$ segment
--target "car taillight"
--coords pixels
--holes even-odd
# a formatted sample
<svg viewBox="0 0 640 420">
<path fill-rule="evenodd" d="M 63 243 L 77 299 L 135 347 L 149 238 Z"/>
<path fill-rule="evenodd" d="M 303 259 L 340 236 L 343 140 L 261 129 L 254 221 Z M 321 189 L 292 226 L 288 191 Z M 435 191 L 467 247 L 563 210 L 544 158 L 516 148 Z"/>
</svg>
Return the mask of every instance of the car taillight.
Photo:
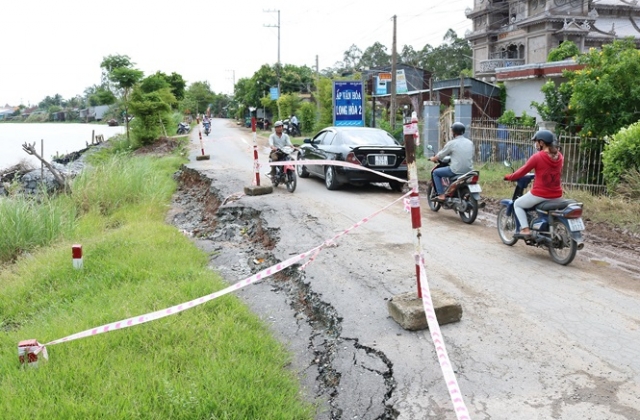
<svg viewBox="0 0 640 420">
<path fill-rule="evenodd" d="M 564 214 L 564 217 L 570 219 L 578 218 L 582 217 L 583 210 L 582 207 L 572 207 L 570 211 Z"/>
<path fill-rule="evenodd" d="M 353 152 L 350 152 L 346 157 L 346 162 L 352 163 L 358 165 L 362 165 L 361 161 L 359 160 Z"/>
</svg>

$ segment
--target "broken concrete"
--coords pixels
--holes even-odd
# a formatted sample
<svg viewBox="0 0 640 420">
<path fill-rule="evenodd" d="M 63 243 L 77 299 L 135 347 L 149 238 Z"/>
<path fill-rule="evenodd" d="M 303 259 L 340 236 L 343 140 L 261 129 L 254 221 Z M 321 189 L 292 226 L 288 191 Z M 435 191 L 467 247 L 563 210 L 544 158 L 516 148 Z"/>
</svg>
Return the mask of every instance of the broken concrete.
<svg viewBox="0 0 640 420">
<path fill-rule="evenodd" d="M 403 328 L 410 331 L 423 330 L 428 328 L 422 299 L 417 296 L 417 291 L 400 294 L 389 300 L 387 305 L 390 316 Z M 457 301 L 443 292 L 438 290 L 431 290 L 431 294 L 433 306 L 439 325 L 442 325 L 455 322 L 459 322 L 462 316 L 462 307 Z"/>
</svg>

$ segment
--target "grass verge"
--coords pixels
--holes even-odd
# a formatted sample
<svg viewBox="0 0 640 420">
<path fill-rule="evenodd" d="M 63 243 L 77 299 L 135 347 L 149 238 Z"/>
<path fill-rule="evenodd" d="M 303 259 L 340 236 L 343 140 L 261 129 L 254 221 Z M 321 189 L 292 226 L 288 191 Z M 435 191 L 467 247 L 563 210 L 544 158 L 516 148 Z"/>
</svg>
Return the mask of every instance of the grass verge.
<svg viewBox="0 0 640 420">
<path fill-rule="evenodd" d="M 51 206 L 71 212 L 60 216 L 60 220 L 76 219 L 67 234 L 5 266 L 0 274 L 0 408 L 3 418 L 117 419 L 309 419 L 313 417 L 313 407 L 301 399 L 297 379 L 287 367 L 291 357 L 280 344 L 268 334 L 268 329 L 232 294 L 179 314 L 141 325 L 49 347 L 50 360 L 33 369 L 19 365 L 16 346 L 20 340 L 34 338 L 43 343 L 100 325 L 164 308 L 208 294 L 227 285 L 207 267 L 208 257 L 174 228 L 162 222 L 175 186 L 172 175 L 182 161 L 178 158 L 131 157 L 119 154 L 76 180 L 73 195 L 53 198 Z M 84 252 L 84 270 L 72 269 L 70 248 L 72 243 L 82 243 Z"/>
</svg>

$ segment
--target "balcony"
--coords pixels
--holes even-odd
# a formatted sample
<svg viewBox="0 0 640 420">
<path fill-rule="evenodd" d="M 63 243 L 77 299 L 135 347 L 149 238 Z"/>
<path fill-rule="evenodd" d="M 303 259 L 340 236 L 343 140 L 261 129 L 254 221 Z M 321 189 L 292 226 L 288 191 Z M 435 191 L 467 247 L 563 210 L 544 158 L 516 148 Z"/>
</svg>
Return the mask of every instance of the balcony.
<svg viewBox="0 0 640 420">
<path fill-rule="evenodd" d="M 479 66 L 477 70 L 477 73 L 485 74 L 490 73 L 495 73 L 496 68 L 508 67 L 524 65 L 525 63 L 525 59 L 506 58 L 508 59 L 498 59 L 484 60 L 479 62 Z"/>
</svg>

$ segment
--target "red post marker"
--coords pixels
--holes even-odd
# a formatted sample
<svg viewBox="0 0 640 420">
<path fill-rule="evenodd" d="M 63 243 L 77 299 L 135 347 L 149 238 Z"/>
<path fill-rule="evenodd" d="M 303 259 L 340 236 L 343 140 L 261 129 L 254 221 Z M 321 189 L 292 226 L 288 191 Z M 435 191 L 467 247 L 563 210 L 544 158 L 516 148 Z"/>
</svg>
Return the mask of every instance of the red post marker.
<svg viewBox="0 0 640 420">
<path fill-rule="evenodd" d="M 25 364 L 25 362 L 32 367 L 37 367 L 38 363 L 38 353 L 42 347 L 35 338 L 28 340 L 23 340 L 18 343 L 18 352 L 19 360 L 21 364 Z M 47 359 L 46 350 L 43 352 L 43 356 Z"/>
<path fill-rule="evenodd" d="M 407 121 L 404 125 L 403 130 L 408 171 L 409 184 L 412 189 L 410 196 L 410 200 L 412 227 L 415 232 L 415 252 L 416 257 L 415 265 L 417 284 L 417 296 L 422 299 L 422 293 L 420 279 L 420 269 L 419 260 L 422 254 L 421 237 L 421 219 L 417 172 L 415 135 L 418 129 L 417 121 Z"/>
<path fill-rule="evenodd" d="M 254 144 L 253 148 L 254 156 L 254 167 L 256 186 L 260 186 L 259 164 L 258 155 L 257 141 L 256 126 L 256 118 L 252 116 L 251 121 L 251 126 L 253 134 L 253 140 Z"/>
<path fill-rule="evenodd" d="M 76 244 L 72 246 L 72 250 L 73 266 L 76 269 L 82 269 L 83 267 L 82 247 L 80 244 Z"/>
<path fill-rule="evenodd" d="M 202 156 L 204 156 L 205 155 L 204 150 L 204 146 L 202 137 L 201 132 L 199 129 L 199 137 L 201 148 Z"/>
</svg>

